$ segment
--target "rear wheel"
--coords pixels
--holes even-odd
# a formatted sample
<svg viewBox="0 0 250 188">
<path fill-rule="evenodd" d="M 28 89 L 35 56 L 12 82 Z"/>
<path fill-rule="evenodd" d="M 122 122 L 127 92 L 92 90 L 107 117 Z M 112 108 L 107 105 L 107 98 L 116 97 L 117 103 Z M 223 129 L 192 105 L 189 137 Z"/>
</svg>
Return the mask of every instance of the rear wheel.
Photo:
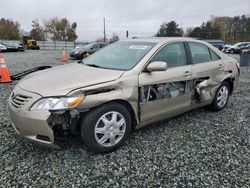
<svg viewBox="0 0 250 188">
<path fill-rule="evenodd" d="M 230 90 L 230 87 L 228 83 L 224 81 L 225 82 L 222 82 L 220 86 L 217 88 L 213 102 L 210 106 L 213 110 L 218 111 L 223 110 L 227 104 L 228 102 Z"/>
<path fill-rule="evenodd" d="M 102 153 L 109 152 L 121 146 L 122 142 L 127 138 L 131 131 L 131 117 L 128 111 L 125 107 L 118 103 L 110 103 L 102 106 L 89 112 L 82 121 L 81 129 L 81 133 L 82 139 L 85 144 L 89 150 L 96 152 L 100 152 Z"/>
</svg>

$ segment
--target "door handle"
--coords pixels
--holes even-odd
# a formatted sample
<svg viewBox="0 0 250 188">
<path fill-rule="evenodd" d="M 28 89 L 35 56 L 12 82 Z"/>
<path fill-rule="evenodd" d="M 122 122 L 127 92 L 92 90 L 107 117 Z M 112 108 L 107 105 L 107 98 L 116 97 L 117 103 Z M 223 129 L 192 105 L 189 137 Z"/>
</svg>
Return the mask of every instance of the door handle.
<svg viewBox="0 0 250 188">
<path fill-rule="evenodd" d="M 223 68 L 223 64 L 219 64 L 218 66 L 220 69 Z"/>
<path fill-rule="evenodd" d="M 184 76 L 191 76 L 193 74 L 191 72 L 187 71 L 184 73 Z"/>
</svg>

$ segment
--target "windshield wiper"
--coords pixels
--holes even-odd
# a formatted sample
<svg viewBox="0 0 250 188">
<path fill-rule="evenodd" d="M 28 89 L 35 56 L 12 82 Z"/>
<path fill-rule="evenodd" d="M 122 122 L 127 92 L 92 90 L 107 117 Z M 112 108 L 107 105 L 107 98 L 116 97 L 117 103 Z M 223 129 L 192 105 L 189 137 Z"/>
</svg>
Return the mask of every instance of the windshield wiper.
<svg viewBox="0 0 250 188">
<path fill-rule="evenodd" d="M 84 64 L 83 60 L 81 60 L 76 63 L 80 64 Z"/>
<path fill-rule="evenodd" d="M 85 65 L 98 68 L 103 68 L 99 66 L 100 65 L 92 64 L 83 64 Z"/>
<path fill-rule="evenodd" d="M 103 68 L 101 66 L 94 64 L 85 64 L 83 60 L 81 60 L 76 63 L 87 65 L 85 66 L 89 66 L 99 68 Z"/>
</svg>

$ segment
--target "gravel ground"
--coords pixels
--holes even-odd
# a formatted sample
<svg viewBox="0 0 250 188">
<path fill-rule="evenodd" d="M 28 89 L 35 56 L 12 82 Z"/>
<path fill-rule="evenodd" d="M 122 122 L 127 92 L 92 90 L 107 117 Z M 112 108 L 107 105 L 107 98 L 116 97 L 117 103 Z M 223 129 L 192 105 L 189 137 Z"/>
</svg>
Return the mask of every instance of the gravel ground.
<svg viewBox="0 0 250 188">
<path fill-rule="evenodd" d="M 243 68 L 239 86 L 231 98 L 227 108 L 220 112 L 212 112 L 204 108 L 198 109 L 168 120 L 160 122 L 137 131 L 133 133 L 128 141 L 119 149 L 112 153 L 103 155 L 90 153 L 82 146 L 79 138 L 70 138 L 67 149 L 57 150 L 51 150 L 35 146 L 24 141 L 16 134 L 9 123 L 9 119 L 6 107 L 6 101 L 15 83 L 0 85 L 0 187 L 20 186 L 45 187 L 129 187 L 219 187 L 250 187 L 250 80 L 250 69 Z M 44 51 L 27 51 L 23 53 L 5 53 L 4 56 L 11 73 L 16 73 L 23 70 L 41 65 L 60 65 L 60 52 L 54 51 Z"/>
</svg>

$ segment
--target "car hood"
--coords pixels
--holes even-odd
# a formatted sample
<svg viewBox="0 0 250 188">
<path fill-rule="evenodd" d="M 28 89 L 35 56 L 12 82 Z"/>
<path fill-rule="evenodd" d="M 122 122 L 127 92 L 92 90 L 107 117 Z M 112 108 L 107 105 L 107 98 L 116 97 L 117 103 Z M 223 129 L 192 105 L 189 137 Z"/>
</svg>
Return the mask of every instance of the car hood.
<svg viewBox="0 0 250 188">
<path fill-rule="evenodd" d="M 89 86 L 107 82 L 115 80 L 119 78 L 124 72 L 124 71 L 105 69 L 92 67 L 81 64 L 75 63 L 70 63 L 72 64 L 63 65 L 52 68 L 34 73 L 27 76 L 18 83 L 18 86 L 23 89 L 43 96 L 53 96 L 66 95 L 72 90 Z"/>
<path fill-rule="evenodd" d="M 16 49 L 19 47 L 17 46 L 7 46 L 7 48 Z"/>
</svg>

